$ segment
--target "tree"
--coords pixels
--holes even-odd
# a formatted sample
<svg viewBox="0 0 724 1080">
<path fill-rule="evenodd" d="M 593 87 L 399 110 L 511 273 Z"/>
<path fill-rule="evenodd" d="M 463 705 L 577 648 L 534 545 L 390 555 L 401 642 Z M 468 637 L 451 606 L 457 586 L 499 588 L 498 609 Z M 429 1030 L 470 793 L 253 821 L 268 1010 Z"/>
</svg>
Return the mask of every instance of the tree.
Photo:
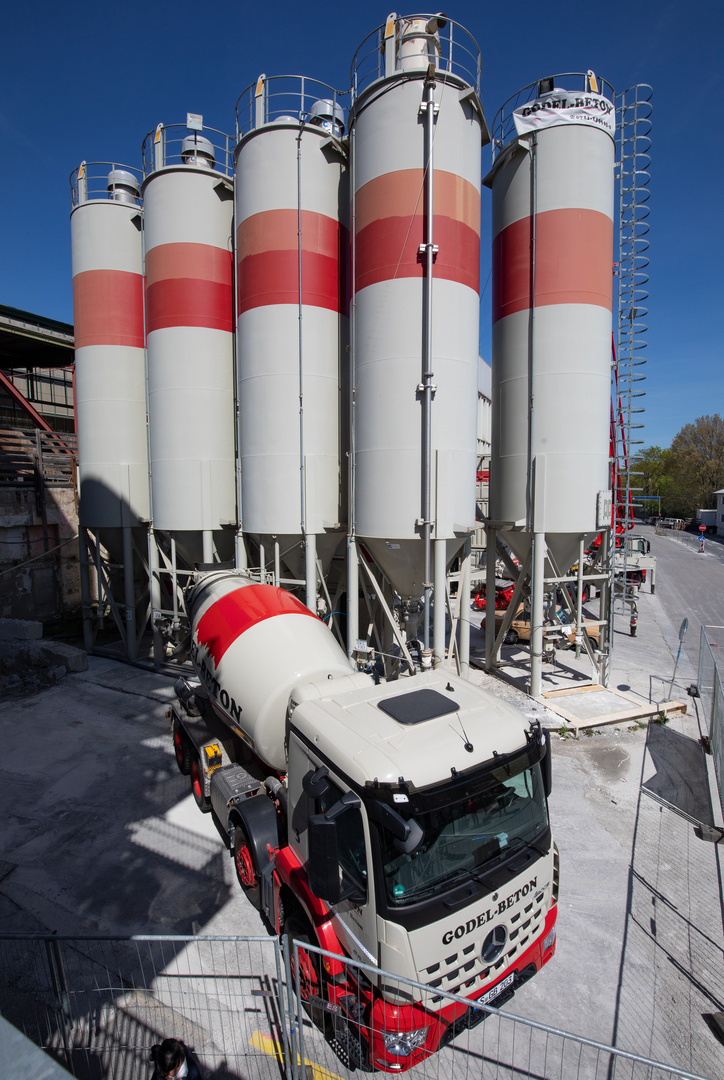
<svg viewBox="0 0 724 1080">
<path fill-rule="evenodd" d="M 672 495 L 676 493 L 676 499 L 683 516 L 693 516 L 697 508 L 710 508 L 716 505 L 713 492 L 724 487 L 724 419 L 717 414 L 703 416 L 682 428 L 673 440 L 670 452 L 670 470 L 673 481 Z"/>
<path fill-rule="evenodd" d="M 657 446 L 651 446 L 636 453 L 632 461 L 632 473 L 636 474 L 636 488 L 640 488 L 640 495 L 645 496 L 655 496 L 662 493 L 662 481 L 665 486 L 670 483 L 671 451 Z"/>
</svg>

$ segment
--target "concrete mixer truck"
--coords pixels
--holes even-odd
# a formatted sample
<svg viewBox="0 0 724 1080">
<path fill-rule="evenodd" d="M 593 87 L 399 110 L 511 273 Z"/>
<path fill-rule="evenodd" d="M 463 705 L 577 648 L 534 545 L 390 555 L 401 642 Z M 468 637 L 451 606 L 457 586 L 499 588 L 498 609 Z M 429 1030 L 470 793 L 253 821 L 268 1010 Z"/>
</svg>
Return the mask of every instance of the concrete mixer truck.
<svg viewBox="0 0 724 1080">
<path fill-rule="evenodd" d="M 295 976 L 307 1008 L 320 1027 L 331 1024 L 352 1065 L 378 1071 L 405 1071 L 484 1018 L 484 1011 L 446 998 L 443 991 L 486 1004 L 502 1004 L 554 954 L 559 862 L 551 836 L 547 805 L 551 779 L 549 735 L 502 699 L 444 670 L 430 670 L 383 684 L 353 668 L 326 625 L 290 593 L 226 570 L 198 575 L 187 596 L 192 625 L 191 653 L 199 681 L 178 680 L 172 717 L 174 748 L 179 769 L 188 774 L 199 809 L 213 813 L 226 836 L 240 884 L 275 932 L 333 953 L 339 960 L 300 949 Z M 389 974 L 360 970 L 355 961 Z M 395 982 L 396 976 L 426 988 Z"/>
</svg>

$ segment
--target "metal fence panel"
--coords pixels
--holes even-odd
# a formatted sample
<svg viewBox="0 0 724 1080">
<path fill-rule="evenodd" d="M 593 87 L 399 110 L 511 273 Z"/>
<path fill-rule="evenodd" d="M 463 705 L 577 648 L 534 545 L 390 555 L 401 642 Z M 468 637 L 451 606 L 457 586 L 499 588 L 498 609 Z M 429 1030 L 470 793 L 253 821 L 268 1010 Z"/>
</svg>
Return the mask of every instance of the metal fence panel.
<svg viewBox="0 0 724 1080">
<path fill-rule="evenodd" d="M 283 1000 L 279 992 L 281 977 L 278 942 L 274 938 L 228 939 L 164 937 L 123 940 L 101 939 L 0 939 L 0 1013 L 81 1080 L 133 1080 L 151 1075 L 150 1047 L 166 1037 L 178 1037 L 195 1050 L 207 1074 L 217 1080 L 279 1078 L 278 1048 L 284 1049 L 288 1020 L 279 1005 Z"/>
<path fill-rule="evenodd" d="M 0 1010 L 7 1019 L 60 1062 L 79 1080 L 137 1080 L 151 1076 L 150 1047 L 168 1036 L 179 1038 L 195 1050 L 207 1080 L 346 1080 L 356 1071 L 379 1070 L 375 1062 L 360 1060 L 362 1041 L 374 1034 L 374 1023 L 361 1006 L 357 1022 L 349 1022 L 324 996 L 325 960 L 333 955 L 306 944 L 281 947 L 276 938 L 140 937 L 131 939 L 34 937 L 0 936 Z M 413 997 L 433 1012 L 452 1002 L 459 1005 L 460 1018 L 442 1050 L 426 1056 L 409 1071 L 413 1080 L 578 1080 L 707 1080 L 684 1071 L 482 1005 L 471 1007 L 465 999 L 350 961 L 344 961 L 348 986 L 383 981 L 386 995 L 403 1002 Z"/>
<path fill-rule="evenodd" d="M 456 1023 L 456 1030 L 438 1053 L 426 1055 L 406 1074 L 418 1080 L 468 1080 L 472 1077 L 488 1080 L 669 1080 L 693 1078 L 694 1074 L 543 1025 L 505 1013 L 498 1005 L 506 1000 L 504 993 L 495 1005 L 471 1005 L 463 998 L 407 980 L 353 961 L 345 961 L 347 984 L 354 985 L 362 977 L 384 983 L 386 996 L 402 1001 L 414 998 L 433 1013 L 452 1003 L 459 1005 L 460 1018 Z M 378 1032 L 367 1014 L 357 1024 L 345 1019 L 318 995 L 324 980 L 324 959 L 333 955 L 305 944 L 300 961 L 300 943 L 293 943 L 292 970 L 301 972 L 296 984 L 299 1057 L 308 1078 L 350 1077 L 352 1067 L 360 1064 L 358 1057 L 363 1035 L 368 1044 Z M 375 1060 L 361 1062 L 362 1070 L 380 1070 Z"/>
<path fill-rule="evenodd" d="M 714 763 L 721 808 L 724 813 L 724 694 L 721 671 L 718 664 L 719 648 L 724 647 L 724 627 L 701 627 L 699 655 L 698 690 L 706 718 Z"/>
</svg>

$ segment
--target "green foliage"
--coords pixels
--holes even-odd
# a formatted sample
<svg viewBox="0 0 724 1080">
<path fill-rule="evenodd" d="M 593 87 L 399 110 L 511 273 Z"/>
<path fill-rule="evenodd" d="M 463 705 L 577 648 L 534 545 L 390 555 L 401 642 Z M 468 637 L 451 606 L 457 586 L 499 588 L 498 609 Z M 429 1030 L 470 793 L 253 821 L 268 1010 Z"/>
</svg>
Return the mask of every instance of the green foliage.
<svg viewBox="0 0 724 1080">
<path fill-rule="evenodd" d="M 681 429 L 668 450 L 655 446 L 644 449 L 636 455 L 632 464 L 633 470 L 640 474 L 637 483 L 643 496 L 661 495 L 661 514 L 685 518 L 694 517 L 696 510 L 716 507 L 715 491 L 724 487 L 724 419 L 717 414 L 701 417 Z"/>
</svg>

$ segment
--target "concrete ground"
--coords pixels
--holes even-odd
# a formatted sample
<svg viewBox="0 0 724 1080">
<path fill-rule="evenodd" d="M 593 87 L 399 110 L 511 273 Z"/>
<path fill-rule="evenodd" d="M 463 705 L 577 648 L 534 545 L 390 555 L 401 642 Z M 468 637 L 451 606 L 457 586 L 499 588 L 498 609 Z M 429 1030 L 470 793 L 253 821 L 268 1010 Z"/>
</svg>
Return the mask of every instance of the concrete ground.
<svg viewBox="0 0 724 1080">
<path fill-rule="evenodd" d="M 724 1010 L 722 882 L 719 847 L 694 835 L 695 822 L 721 824 L 721 812 L 709 800 L 711 764 L 697 742 L 703 729 L 685 687 L 696 682 L 696 643 L 692 625 L 679 663 L 673 696 L 688 702 L 688 711 L 662 726 L 633 723 L 598 729 L 577 739 L 554 736 L 554 790 L 551 800 L 552 825 L 562 858 L 557 955 L 507 1006 L 507 1010 L 714 1078 L 724 1075 L 724 1050 L 707 1025 L 705 1017 Z M 0 843 L 0 916 L 4 931 L 50 930 L 71 934 L 195 933 L 264 934 L 263 922 L 239 890 L 231 862 L 210 816 L 200 815 L 173 760 L 165 710 L 173 692 L 170 678 L 93 656 L 87 669 L 36 695 L 0 704 L 0 732 L 4 749 L 0 807 L 5 825 Z M 678 628 L 689 602 L 692 622 L 724 625 L 724 562 L 717 551 L 700 556 L 678 539 L 653 537 L 651 547 L 659 560 L 655 596 L 645 586 L 640 595 L 638 637 L 616 632 L 611 683 L 644 700 L 666 697 L 678 646 Z M 475 678 L 546 721 L 548 711 L 492 677 L 477 672 Z"/>
</svg>

